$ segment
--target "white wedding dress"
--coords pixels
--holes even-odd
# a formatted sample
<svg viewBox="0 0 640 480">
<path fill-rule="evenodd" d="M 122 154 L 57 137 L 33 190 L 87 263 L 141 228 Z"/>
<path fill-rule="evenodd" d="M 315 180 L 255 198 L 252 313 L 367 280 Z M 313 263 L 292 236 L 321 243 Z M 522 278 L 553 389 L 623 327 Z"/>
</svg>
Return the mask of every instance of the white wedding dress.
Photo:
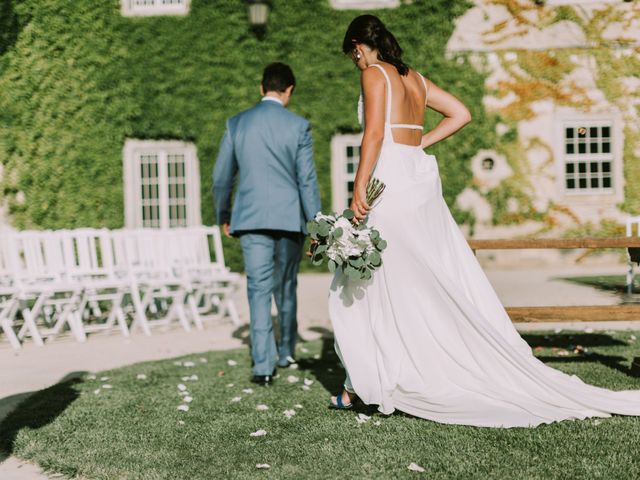
<svg viewBox="0 0 640 480">
<path fill-rule="evenodd" d="M 443 200 L 436 158 L 417 147 L 395 143 L 392 134 L 391 113 L 392 99 L 391 82 L 383 67 L 376 65 L 384 73 L 387 84 L 385 137 L 373 175 L 386 184 L 386 189 L 369 215 L 368 224 L 379 230 L 389 246 L 383 253 L 383 264 L 370 281 L 352 281 L 337 271 L 329 293 L 329 311 L 335 334 L 336 350 L 348 374 L 347 382 L 364 403 L 377 405 L 380 412 L 390 415 L 395 409 L 436 422 L 491 427 L 533 426 L 568 419 L 607 417 L 611 414 L 640 415 L 640 391 L 613 391 L 585 384 L 576 375 L 568 375 L 547 366 L 533 355 L 529 346 L 518 334 Z"/>
</svg>

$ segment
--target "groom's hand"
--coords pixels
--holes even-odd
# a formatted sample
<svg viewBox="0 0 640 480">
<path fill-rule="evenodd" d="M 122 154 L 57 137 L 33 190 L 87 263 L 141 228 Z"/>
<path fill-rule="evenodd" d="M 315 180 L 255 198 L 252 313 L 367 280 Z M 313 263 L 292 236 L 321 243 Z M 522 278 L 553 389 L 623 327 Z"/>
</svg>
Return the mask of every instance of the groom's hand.
<svg viewBox="0 0 640 480">
<path fill-rule="evenodd" d="M 225 222 L 222 226 L 223 234 L 228 238 L 234 238 L 231 236 L 230 229 L 230 224 L 226 223 Z"/>
<path fill-rule="evenodd" d="M 318 243 L 317 240 L 311 239 L 310 242 L 309 248 L 306 253 L 307 258 L 308 257 L 312 257 L 313 256 L 312 249 L 313 245 L 317 244 Z"/>
</svg>

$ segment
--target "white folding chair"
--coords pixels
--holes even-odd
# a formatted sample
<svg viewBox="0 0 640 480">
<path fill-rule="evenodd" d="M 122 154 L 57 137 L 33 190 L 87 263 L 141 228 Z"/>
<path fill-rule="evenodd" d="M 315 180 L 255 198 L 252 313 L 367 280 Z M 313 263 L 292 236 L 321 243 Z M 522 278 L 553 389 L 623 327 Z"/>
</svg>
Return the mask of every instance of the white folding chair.
<svg viewBox="0 0 640 480">
<path fill-rule="evenodd" d="M 634 236 L 634 228 L 635 230 L 635 235 L 640 237 L 640 216 L 635 216 L 626 218 L 626 234 L 628 238 Z M 627 293 L 630 297 L 633 293 L 633 288 L 635 273 L 634 263 L 629 255 L 628 262 L 628 269 L 626 277 Z"/>
</svg>

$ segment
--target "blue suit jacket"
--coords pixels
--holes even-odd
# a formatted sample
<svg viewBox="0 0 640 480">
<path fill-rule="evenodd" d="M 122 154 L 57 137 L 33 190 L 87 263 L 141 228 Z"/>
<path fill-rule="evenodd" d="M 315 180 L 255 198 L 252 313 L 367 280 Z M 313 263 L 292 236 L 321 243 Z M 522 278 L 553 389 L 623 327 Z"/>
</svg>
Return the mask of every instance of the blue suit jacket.
<svg viewBox="0 0 640 480">
<path fill-rule="evenodd" d="M 265 100 L 252 108 L 228 119 L 226 131 L 222 140 L 213 173 L 213 191 L 218 224 L 230 223 L 231 232 L 269 229 L 307 233 L 306 224 L 321 208 L 314 162 L 309 121 L 289 111 L 277 102 Z M 231 210 L 231 195 L 237 176 L 238 182 L 233 206 Z"/>
</svg>

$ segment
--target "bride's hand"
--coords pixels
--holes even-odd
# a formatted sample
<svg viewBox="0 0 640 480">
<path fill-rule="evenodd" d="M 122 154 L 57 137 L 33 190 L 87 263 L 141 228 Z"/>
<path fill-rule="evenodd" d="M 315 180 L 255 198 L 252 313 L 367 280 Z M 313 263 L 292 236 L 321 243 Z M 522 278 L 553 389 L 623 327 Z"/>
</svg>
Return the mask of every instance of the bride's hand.
<svg viewBox="0 0 640 480">
<path fill-rule="evenodd" d="M 351 209 L 354 213 L 356 222 L 363 221 L 368 214 L 370 210 L 370 206 L 366 202 L 366 187 L 359 187 L 355 186 L 353 196 L 351 204 Z"/>
</svg>

